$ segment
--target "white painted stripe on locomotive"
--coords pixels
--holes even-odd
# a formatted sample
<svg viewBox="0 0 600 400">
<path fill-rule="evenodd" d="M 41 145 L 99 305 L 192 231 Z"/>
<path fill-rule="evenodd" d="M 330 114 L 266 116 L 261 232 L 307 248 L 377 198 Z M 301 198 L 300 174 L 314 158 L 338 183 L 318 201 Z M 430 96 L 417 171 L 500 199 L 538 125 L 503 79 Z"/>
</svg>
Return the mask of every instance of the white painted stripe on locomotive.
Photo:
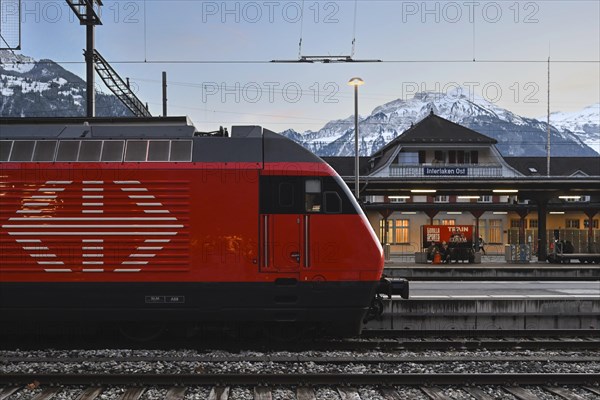
<svg viewBox="0 0 600 400">
<path fill-rule="evenodd" d="M 47 247 L 23 247 L 24 250 L 49 250 L 49 248 Z"/>
<path fill-rule="evenodd" d="M 137 254 L 130 254 L 129 258 L 130 257 L 140 257 L 138 258 L 148 257 L 150 258 L 155 257 L 155 254 L 139 254 L 135 253 Z"/>
<path fill-rule="evenodd" d="M 88 207 L 98 207 L 96 206 L 103 207 L 104 205 L 104 203 L 82 203 L 82 206 L 86 207 L 90 206 Z"/>
<path fill-rule="evenodd" d="M 93 247 L 86 246 L 82 247 L 82 250 L 104 250 L 104 247 L 100 246 L 101 247 Z"/>
<path fill-rule="evenodd" d="M 104 261 L 83 261 L 83 264 L 88 265 L 100 265 L 104 264 Z"/>
<path fill-rule="evenodd" d="M 64 262 L 60 261 L 37 261 L 38 264 L 43 265 L 64 265 Z"/>
<path fill-rule="evenodd" d="M 67 185 L 72 183 L 72 181 L 47 181 L 46 184 L 49 185 L 55 185 L 53 184 L 62 185 Z"/>
<path fill-rule="evenodd" d="M 41 240 L 37 239 L 17 239 L 16 242 L 19 243 L 41 243 Z"/>
<path fill-rule="evenodd" d="M 18 210 L 17 213 L 23 214 L 27 214 L 40 213 L 43 211 L 41 210 Z"/>
<path fill-rule="evenodd" d="M 83 212 L 81 213 L 96 214 L 101 214 L 105 211 L 101 210 L 90 210 L 85 209 L 81 211 Z"/>
<path fill-rule="evenodd" d="M 145 188 L 121 188 L 122 191 L 129 192 L 146 192 L 149 191 Z"/>
<path fill-rule="evenodd" d="M 43 192 L 53 193 L 56 192 L 63 191 L 66 189 L 64 188 L 39 188 L 38 191 Z"/>
<path fill-rule="evenodd" d="M 139 246 L 141 247 L 137 247 L 137 251 L 156 250 L 162 250 L 163 248 L 164 247 L 147 246 Z"/>
<path fill-rule="evenodd" d="M 102 195 L 83 195 L 82 198 L 85 199 L 102 199 L 105 197 Z"/>
<path fill-rule="evenodd" d="M 161 206 L 164 204 L 160 203 L 136 203 L 138 207 L 139 206 Z"/>
<path fill-rule="evenodd" d="M 23 206 L 29 206 L 27 207 L 36 206 L 47 206 L 50 204 L 47 202 L 36 202 L 34 203 L 24 203 Z"/>
<path fill-rule="evenodd" d="M 45 269 L 45 272 L 72 272 L 72 270 L 70 269 Z"/>
<path fill-rule="evenodd" d="M 170 213 L 170 211 L 168 210 L 144 210 L 144 213 Z"/>
<path fill-rule="evenodd" d="M 94 192 L 103 191 L 105 190 L 102 188 L 82 188 L 82 191 L 90 192 Z"/>
<path fill-rule="evenodd" d="M 143 242 L 148 243 L 169 243 L 170 241 L 170 239 L 147 239 Z"/>
<path fill-rule="evenodd" d="M 114 272 L 139 272 L 142 270 L 140 269 L 115 269 Z"/>
<path fill-rule="evenodd" d="M 91 258 L 104 257 L 104 254 L 103 254 L 86 253 L 81 255 L 85 258 Z"/>
<path fill-rule="evenodd" d="M 57 197 L 57 195 L 34 195 L 29 197 L 31 197 L 31 199 L 40 199 L 49 200 L 56 199 Z"/>
<path fill-rule="evenodd" d="M 105 241 L 102 239 L 82 239 L 82 242 L 85 243 L 101 243 Z"/>
<path fill-rule="evenodd" d="M 156 197 L 152 195 L 129 195 L 128 197 L 131 199 L 153 199 Z"/>
<path fill-rule="evenodd" d="M 123 261 L 122 264 L 125 265 L 144 265 L 148 264 L 148 261 Z"/>
<path fill-rule="evenodd" d="M 56 256 L 55 254 L 47 253 L 41 253 L 39 254 L 30 254 L 30 256 L 35 258 L 42 257 L 55 258 Z"/>
<path fill-rule="evenodd" d="M 84 181 L 81 183 L 86 184 L 104 184 L 104 181 Z"/>
<path fill-rule="evenodd" d="M 132 181 L 114 181 L 115 184 L 123 184 L 121 185 L 130 184 L 140 184 L 140 181 L 136 181 L 130 180 Z"/>
<path fill-rule="evenodd" d="M 84 269 L 86 268 L 82 269 L 82 272 L 90 272 L 92 273 L 96 272 L 94 273 L 104 272 L 104 269 Z"/>
</svg>

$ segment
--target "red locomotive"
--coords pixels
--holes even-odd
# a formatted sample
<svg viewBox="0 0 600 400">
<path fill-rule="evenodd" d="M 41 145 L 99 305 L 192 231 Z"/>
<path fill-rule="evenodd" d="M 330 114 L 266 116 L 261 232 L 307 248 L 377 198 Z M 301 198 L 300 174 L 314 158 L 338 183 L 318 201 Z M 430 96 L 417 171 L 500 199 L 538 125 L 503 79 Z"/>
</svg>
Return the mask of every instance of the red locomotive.
<svg viewBox="0 0 600 400">
<path fill-rule="evenodd" d="M 199 134 L 186 118 L 138 119 L 93 119 L 3 120 L 0 126 L 0 322 L 31 320 L 136 322 L 190 322 L 201 325 L 211 322 L 286 323 L 322 328 L 336 334 L 349 335 L 360 332 L 363 320 L 381 284 L 383 264 L 382 249 L 366 217 L 343 181 L 328 164 L 292 141 L 258 126 L 233 127 L 231 138 L 221 134 Z"/>
</svg>

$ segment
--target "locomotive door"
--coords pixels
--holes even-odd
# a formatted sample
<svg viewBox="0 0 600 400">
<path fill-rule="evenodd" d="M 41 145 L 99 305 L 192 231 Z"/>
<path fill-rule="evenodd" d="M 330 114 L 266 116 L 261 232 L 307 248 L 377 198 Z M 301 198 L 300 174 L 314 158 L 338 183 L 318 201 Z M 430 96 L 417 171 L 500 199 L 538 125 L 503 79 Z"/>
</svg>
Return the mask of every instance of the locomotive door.
<svg viewBox="0 0 600 400">
<path fill-rule="evenodd" d="M 303 220 L 301 215 L 279 214 L 271 214 L 269 215 L 262 215 L 261 228 L 262 226 L 262 256 L 261 271 L 268 272 L 299 272 L 302 261 L 303 248 L 302 243 L 302 234 Z"/>
</svg>

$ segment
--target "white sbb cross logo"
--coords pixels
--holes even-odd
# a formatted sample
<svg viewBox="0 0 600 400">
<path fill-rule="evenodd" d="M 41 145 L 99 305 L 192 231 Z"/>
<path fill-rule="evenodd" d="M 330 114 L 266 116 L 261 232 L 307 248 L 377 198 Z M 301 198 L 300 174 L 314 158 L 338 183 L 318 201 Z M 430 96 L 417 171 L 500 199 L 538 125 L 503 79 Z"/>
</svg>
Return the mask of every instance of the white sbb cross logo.
<svg viewBox="0 0 600 400">
<path fill-rule="evenodd" d="M 161 251 L 183 227 L 164 205 L 160 202 L 138 181 L 81 181 L 81 203 L 78 199 L 66 197 L 65 192 L 73 196 L 73 181 L 47 181 L 43 186 L 37 189 L 37 193 L 29 196 L 23 201 L 21 209 L 16 211 L 17 216 L 9 218 L 9 223 L 2 226 L 45 272 L 73 272 L 73 267 L 85 272 L 104 272 L 108 266 L 112 272 L 137 272 Z M 65 260 L 51 248 L 52 244 L 60 243 L 61 239 L 80 248 L 81 252 L 76 258 L 81 260 L 81 267 Z M 125 201 L 129 205 L 135 205 L 134 211 L 128 216 L 109 215 L 112 207 L 105 207 L 105 200 L 117 203 Z M 117 247 L 121 242 L 131 241 L 133 237 L 136 244 L 129 255 L 117 260 L 106 245 Z M 55 212 L 59 203 L 61 208 L 74 207 L 76 211 L 67 214 Z"/>
</svg>

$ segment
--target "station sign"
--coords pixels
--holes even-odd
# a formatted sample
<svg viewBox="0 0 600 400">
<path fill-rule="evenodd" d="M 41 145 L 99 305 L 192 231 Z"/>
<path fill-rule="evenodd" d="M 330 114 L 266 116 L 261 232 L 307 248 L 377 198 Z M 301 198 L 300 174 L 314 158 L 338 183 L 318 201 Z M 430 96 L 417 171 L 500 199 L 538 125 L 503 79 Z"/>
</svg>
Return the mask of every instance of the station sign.
<svg viewBox="0 0 600 400">
<path fill-rule="evenodd" d="M 429 176 L 468 176 L 468 167 L 424 167 L 424 172 L 423 170 L 424 175 Z"/>
</svg>

